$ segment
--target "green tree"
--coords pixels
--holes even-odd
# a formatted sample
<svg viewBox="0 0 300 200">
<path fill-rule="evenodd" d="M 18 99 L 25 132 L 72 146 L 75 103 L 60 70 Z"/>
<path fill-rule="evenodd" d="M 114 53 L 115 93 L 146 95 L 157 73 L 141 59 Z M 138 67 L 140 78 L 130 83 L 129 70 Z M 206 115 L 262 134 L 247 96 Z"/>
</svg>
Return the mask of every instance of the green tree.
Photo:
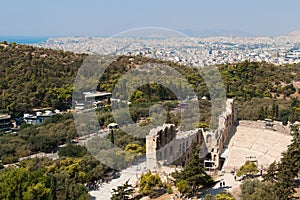
<svg viewBox="0 0 300 200">
<path fill-rule="evenodd" d="M 68 145 L 64 147 L 60 147 L 59 150 L 58 154 L 59 156 L 60 157 L 84 157 L 87 153 L 87 149 L 84 147 L 79 145 L 67 144 Z"/>
<path fill-rule="evenodd" d="M 39 182 L 35 185 L 29 187 L 28 189 L 24 194 L 24 200 L 41 200 L 48 199 L 49 195 L 50 195 L 51 189 L 46 187 L 45 184 Z"/>
<path fill-rule="evenodd" d="M 252 180 L 251 179 L 247 179 L 242 183 L 240 187 L 241 189 L 241 196 L 240 194 L 241 200 L 258 200 L 256 199 L 265 200 L 281 200 L 274 192 L 274 184 L 270 183 L 262 182 L 256 179 Z"/>
<path fill-rule="evenodd" d="M 236 176 L 249 176 L 254 175 L 259 172 L 259 171 L 255 163 L 248 160 L 247 160 L 244 165 L 240 167 L 236 174 L 238 175 Z"/>
<path fill-rule="evenodd" d="M 187 181 L 185 180 L 181 180 L 176 183 L 176 187 L 177 187 L 179 192 L 183 194 L 187 193 L 189 188 L 188 187 Z"/>
<path fill-rule="evenodd" d="M 182 183 L 180 184 L 185 183 L 180 181 L 186 181 L 187 187 L 186 191 L 189 193 L 194 193 L 196 192 L 198 188 L 208 188 L 214 185 L 215 183 L 212 178 L 211 176 L 210 176 L 205 172 L 204 163 L 203 159 L 200 159 L 199 154 L 199 148 L 195 145 L 197 144 L 193 144 L 191 156 L 190 160 L 188 160 L 182 171 L 173 173 L 173 177 L 176 179 L 175 182 L 176 184 L 181 182 Z"/>
<path fill-rule="evenodd" d="M 206 196 L 202 199 L 205 200 L 216 200 L 216 196 L 212 195 L 213 194 L 209 194 L 205 195 Z"/>
<path fill-rule="evenodd" d="M 160 178 L 158 174 L 152 174 L 150 171 L 145 174 L 142 174 L 141 179 L 139 183 L 139 193 L 141 193 L 143 195 L 155 195 L 157 191 L 161 189 L 165 189 L 165 187 Z"/>
<path fill-rule="evenodd" d="M 113 189 L 112 197 L 111 200 L 128 200 L 130 199 L 130 195 L 132 195 L 134 191 L 132 185 L 128 184 L 129 179 L 124 185 L 120 186 L 117 187 L 117 189 Z"/>
<path fill-rule="evenodd" d="M 298 177 L 300 170 L 300 154 L 300 140 L 299 127 L 295 125 L 292 129 L 291 134 L 293 137 L 292 141 L 288 148 L 286 152 L 282 153 L 282 157 L 279 163 L 273 162 L 269 167 L 266 174 L 263 175 L 264 180 L 261 182 L 257 180 L 245 180 L 241 186 L 241 198 L 246 200 L 251 199 L 279 200 L 284 199 L 288 200 L 295 199 L 295 186 L 296 188 L 295 178 Z"/>
<path fill-rule="evenodd" d="M 142 146 L 138 144 L 131 143 L 129 144 L 125 147 L 125 151 L 132 153 L 141 154 L 145 153 L 146 151 L 145 147 Z"/>
<path fill-rule="evenodd" d="M 272 107 L 272 119 L 275 119 L 276 117 L 276 105 L 274 101 L 273 100 Z"/>
<path fill-rule="evenodd" d="M 204 197 L 204 200 L 234 200 L 233 196 L 229 193 L 221 193 L 216 195 L 208 194 Z"/>
<path fill-rule="evenodd" d="M 45 175 L 44 177 L 44 172 L 41 168 L 35 171 L 30 171 L 28 168 L 20 167 L 18 168 L 11 168 L 4 171 L 0 173 L 0 199 L 8 199 L 6 200 L 15 199 L 48 199 L 51 189 L 47 187 L 49 180 Z"/>
<path fill-rule="evenodd" d="M 291 133 L 293 137 L 291 144 L 288 146 L 288 150 L 282 154 L 282 157 L 280 163 L 278 163 L 278 172 L 276 173 L 275 186 L 275 191 L 277 196 L 281 199 L 294 199 L 293 194 L 295 193 L 295 189 L 296 185 L 295 182 L 295 178 L 298 177 L 300 170 L 300 138 L 299 127 L 295 125 L 292 129 Z"/>
<path fill-rule="evenodd" d="M 234 200 L 233 196 L 231 194 L 227 193 L 221 193 L 216 195 L 216 200 Z"/>
<path fill-rule="evenodd" d="M 195 127 L 196 128 L 203 128 L 204 130 L 208 130 L 209 128 L 209 124 L 204 122 L 200 122 L 196 124 Z"/>
<path fill-rule="evenodd" d="M 276 179 L 276 175 L 278 172 L 278 166 L 275 160 L 272 164 L 271 162 L 271 165 L 268 167 L 267 172 L 266 174 L 263 174 L 263 180 L 266 182 L 274 182 Z"/>
</svg>

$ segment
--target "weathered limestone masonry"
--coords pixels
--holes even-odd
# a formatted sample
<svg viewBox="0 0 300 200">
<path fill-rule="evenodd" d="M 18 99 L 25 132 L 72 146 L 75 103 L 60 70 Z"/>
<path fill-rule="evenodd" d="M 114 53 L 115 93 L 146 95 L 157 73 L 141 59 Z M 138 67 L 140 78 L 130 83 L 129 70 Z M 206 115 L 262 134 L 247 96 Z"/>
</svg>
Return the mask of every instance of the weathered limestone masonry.
<svg viewBox="0 0 300 200">
<path fill-rule="evenodd" d="M 156 169 L 159 164 L 170 165 L 183 165 L 185 161 L 189 158 L 191 149 L 193 143 L 197 143 L 199 145 L 204 144 L 204 140 L 202 132 L 202 129 L 197 129 L 190 131 L 183 132 L 176 129 L 175 125 L 171 124 L 164 124 L 164 125 L 151 130 L 149 135 L 146 138 L 146 148 L 147 166 L 151 169 Z"/>
<path fill-rule="evenodd" d="M 160 164 L 169 165 L 184 165 L 185 162 L 190 156 L 192 145 L 194 143 L 201 147 L 200 152 L 200 157 L 205 157 L 210 151 L 211 153 L 214 164 L 213 168 L 219 168 L 219 157 L 222 151 L 225 142 L 226 142 L 228 134 L 232 126 L 236 120 L 236 109 L 235 111 L 233 100 L 229 99 L 226 103 L 226 109 L 224 113 L 219 117 L 219 126 L 217 130 L 206 132 L 203 131 L 203 129 L 197 129 L 183 132 L 176 129 L 175 125 L 171 124 L 164 124 L 164 125 L 151 130 L 149 134 L 146 138 L 146 151 L 147 165 L 149 169 L 156 169 Z"/>
<path fill-rule="evenodd" d="M 223 112 L 219 118 L 219 124 L 218 129 L 210 131 L 205 132 L 204 134 L 206 146 L 211 155 L 210 158 L 213 164 L 213 166 L 211 166 L 211 169 L 217 169 L 221 167 L 220 159 L 220 155 L 221 155 L 224 148 L 224 146 L 228 138 L 230 131 L 237 120 L 237 110 L 234 105 L 234 100 L 229 98 L 226 102 L 226 107 L 225 112 Z"/>
</svg>

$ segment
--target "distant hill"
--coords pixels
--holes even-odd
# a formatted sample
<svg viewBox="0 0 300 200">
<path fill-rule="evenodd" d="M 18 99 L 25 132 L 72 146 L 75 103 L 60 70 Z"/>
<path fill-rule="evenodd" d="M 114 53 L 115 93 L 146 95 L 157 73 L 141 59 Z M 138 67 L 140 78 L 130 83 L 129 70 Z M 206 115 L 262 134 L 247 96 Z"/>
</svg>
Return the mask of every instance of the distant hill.
<svg viewBox="0 0 300 200">
<path fill-rule="evenodd" d="M 73 87 L 73 83 L 78 70 L 82 63 L 86 55 L 58 50 L 45 49 L 24 45 L 0 43 L 0 108 L 1 112 L 8 112 L 16 117 L 30 111 L 34 108 L 45 107 L 51 107 L 63 110 L 71 107 Z M 293 118 L 291 121 L 300 120 L 300 102 L 295 99 L 293 101 L 293 105 L 289 106 L 291 98 L 299 98 L 300 78 L 300 65 L 294 65 L 276 66 L 266 63 L 251 63 L 246 61 L 238 64 L 223 65 L 217 66 L 220 72 L 227 92 L 227 96 L 236 99 L 239 109 L 239 114 L 242 118 L 249 119 L 256 119 L 275 115 L 271 104 L 276 103 L 280 110 L 289 109 L 286 115 Z M 112 62 L 99 81 L 98 90 L 111 92 L 117 82 L 126 72 L 135 67 L 148 62 L 165 63 L 179 72 L 186 78 L 194 89 L 199 99 L 205 96 L 211 98 L 206 84 L 203 79 L 195 69 L 172 62 L 157 60 L 138 56 L 134 57 L 122 56 Z M 154 102 L 160 100 L 176 100 L 175 95 L 168 89 L 154 84 L 150 84 L 139 88 L 143 95 L 136 95 L 138 99 L 132 98 L 133 102 Z M 178 91 L 184 91 L 182 83 L 175 80 L 166 80 L 180 90 Z M 134 77 L 125 84 L 131 84 L 136 81 Z M 212 71 L 208 73 L 212 79 L 216 72 Z M 278 115 L 276 115 L 277 120 L 282 118 Z"/>
<path fill-rule="evenodd" d="M 178 31 L 182 32 L 188 36 L 193 37 L 201 37 L 199 38 L 206 37 L 214 37 L 218 36 L 235 37 L 251 37 L 255 35 L 246 32 L 237 30 L 233 31 L 221 29 L 214 29 L 198 31 L 196 30 L 190 30 L 184 29 L 186 30 L 180 30 Z"/>
<path fill-rule="evenodd" d="M 289 33 L 288 35 L 289 37 L 300 38 L 300 30 L 296 31 L 294 31 Z"/>
<path fill-rule="evenodd" d="M 5 112 L 8 112 L 16 116 L 29 111 L 33 108 L 53 106 L 59 108 L 64 109 L 70 104 L 71 98 L 60 96 L 59 98 L 59 93 L 72 94 L 72 90 L 71 86 L 84 57 L 84 54 L 77 54 L 55 50 L 38 48 L 31 46 L 12 43 L 8 44 L 5 41 L 0 44 L 0 109 Z"/>
</svg>

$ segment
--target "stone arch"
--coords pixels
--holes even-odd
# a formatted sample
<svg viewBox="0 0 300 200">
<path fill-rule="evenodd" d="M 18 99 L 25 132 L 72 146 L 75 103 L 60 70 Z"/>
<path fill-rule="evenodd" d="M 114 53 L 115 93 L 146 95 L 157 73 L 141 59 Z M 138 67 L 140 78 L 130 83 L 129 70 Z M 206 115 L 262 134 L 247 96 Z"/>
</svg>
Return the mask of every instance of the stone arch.
<svg viewBox="0 0 300 200">
<path fill-rule="evenodd" d="M 217 157 L 216 153 L 213 157 L 213 160 L 216 161 Z"/>
<path fill-rule="evenodd" d="M 168 136 L 168 128 L 166 127 L 164 131 L 164 139 L 166 142 L 167 144 L 168 138 L 167 140 Z"/>
<path fill-rule="evenodd" d="M 171 144 L 169 151 L 169 155 L 172 156 L 173 154 L 173 146 Z"/>
<path fill-rule="evenodd" d="M 207 135 L 206 136 L 206 143 L 211 143 L 212 141 L 212 136 L 213 135 L 209 134 Z"/>
<path fill-rule="evenodd" d="M 167 148 L 165 148 L 164 151 L 164 160 L 167 160 L 168 155 L 167 154 Z"/>
</svg>

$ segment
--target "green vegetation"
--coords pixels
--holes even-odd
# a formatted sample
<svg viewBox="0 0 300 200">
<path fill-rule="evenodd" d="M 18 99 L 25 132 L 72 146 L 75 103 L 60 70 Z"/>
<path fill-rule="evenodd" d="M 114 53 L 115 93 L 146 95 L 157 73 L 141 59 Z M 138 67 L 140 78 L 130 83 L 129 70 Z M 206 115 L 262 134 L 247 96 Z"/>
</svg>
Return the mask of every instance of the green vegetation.
<svg viewBox="0 0 300 200">
<path fill-rule="evenodd" d="M 125 148 L 125 151 L 132 153 L 141 154 L 139 155 L 146 153 L 146 151 L 145 146 L 142 146 L 138 144 L 133 144 L 132 143 L 128 144 Z"/>
<path fill-rule="evenodd" d="M 84 147 L 79 145 L 75 145 L 69 144 L 68 145 L 64 147 L 60 147 L 58 153 L 59 157 L 82 157 L 86 155 L 87 153 L 87 149 Z"/>
<path fill-rule="evenodd" d="M 57 108 L 63 110 L 70 108 L 71 103 L 72 85 L 77 72 L 85 56 L 86 55 L 76 54 L 69 52 L 65 52 L 58 50 L 45 49 L 24 45 L 18 45 L 14 43 L 11 43 L 7 45 L 0 44 L 0 109 L 10 113 L 15 117 L 22 115 L 23 113 L 31 111 L 32 108 L 49 107 Z"/>
<path fill-rule="evenodd" d="M 215 195 L 207 194 L 204 198 L 203 200 L 234 200 L 234 199 L 230 193 L 222 193 Z"/>
<path fill-rule="evenodd" d="M 20 162 L 17 168 L 12 168 L 4 169 L 0 174 L 0 199 L 6 200 L 15 199 L 33 200 L 37 199 L 44 200 L 51 200 L 55 199 L 60 200 L 67 200 L 71 199 L 76 200 L 80 199 L 82 200 L 91 199 L 86 187 L 82 184 L 97 180 L 110 170 L 101 164 L 91 156 L 88 155 L 81 158 L 64 158 L 53 161 L 46 158 L 40 159 L 31 159 Z"/>
<path fill-rule="evenodd" d="M 292 143 L 288 146 L 288 150 L 282 154 L 282 156 L 281 160 L 277 165 L 277 172 L 275 172 L 274 183 L 275 181 L 275 191 L 276 195 L 282 199 L 291 199 L 293 194 L 295 193 L 294 187 L 295 188 L 296 187 L 295 180 L 298 176 L 300 172 L 300 145 L 299 140 L 300 142 L 300 137 L 299 126 L 294 126 L 292 132 L 292 137 L 293 135 Z M 271 183 L 271 178 L 268 178 L 268 179 Z M 272 172 L 273 170 L 272 171 L 269 167 L 269 171 Z"/>
<path fill-rule="evenodd" d="M 199 158 L 199 149 L 197 149 L 196 145 L 194 145 L 192 151 L 191 157 L 187 162 L 182 171 L 173 173 L 173 177 L 175 178 L 175 184 L 178 188 L 180 192 L 186 195 L 191 194 L 195 194 L 198 190 L 199 189 L 203 189 L 208 188 L 214 185 L 215 183 L 212 178 L 213 177 L 209 176 L 205 171 L 204 164 L 204 160 Z"/>
<path fill-rule="evenodd" d="M 277 197 L 273 190 L 274 190 L 274 184 L 262 182 L 257 179 L 251 180 L 252 179 L 248 179 L 244 181 L 240 187 L 241 189 L 241 194 L 240 196 L 242 200 L 254 200 L 258 199 L 271 200 L 281 200 L 281 198 Z"/>
<path fill-rule="evenodd" d="M 271 64 L 263 63 L 251 63 L 246 61 L 239 64 L 219 66 L 219 69 L 227 90 L 227 96 L 235 98 L 238 105 L 239 117 L 245 119 L 255 119 L 253 120 L 268 118 L 279 120 L 286 122 L 288 120 L 293 122 L 299 119 L 299 113 L 298 111 L 299 103 L 294 104 L 293 102 L 298 101 L 297 98 L 299 95 L 297 91 L 297 86 L 296 82 L 300 80 L 300 74 L 299 65 L 293 65 L 275 66 Z"/>
<path fill-rule="evenodd" d="M 134 191 L 132 187 L 132 185 L 128 184 L 128 181 L 126 181 L 126 183 L 124 185 L 120 186 L 117 187 L 117 189 L 113 189 L 113 192 L 111 200 L 129 200 L 130 198 L 130 196 Z"/>
<path fill-rule="evenodd" d="M 162 182 L 158 174 L 152 174 L 150 171 L 145 174 L 142 174 L 141 179 L 139 183 L 139 193 L 144 196 L 150 195 L 151 196 L 155 196 L 159 194 L 159 191 L 164 190 L 166 189 L 166 185 L 162 183 Z"/>
<path fill-rule="evenodd" d="M 284 121 L 290 120 L 292 122 L 300 119 L 299 106 L 299 102 L 297 98 L 299 96 L 297 83 L 300 79 L 300 70 L 299 65 L 293 65 L 275 66 L 271 64 L 263 63 L 251 63 L 246 61 L 239 64 L 225 65 L 218 66 L 222 78 L 227 92 L 227 97 L 235 98 L 239 112 L 239 117 L 245 119 L 255 119 L 253 120 L 268 118 Z M 108 91 L 115 86 L 116 81 L 122 77 L 122 74 L 133 68 L 138 64 L 140 65 L 146 62 L 153 63 L 164 63 L 170 66 L 179 72 L 188 80 L 200 100 L 204 96 L 210 98 L 209 92 L 203 79 L 196 70 L 187 66 L 181 66 L 171 62 L 162 61 L 158 61 L 148 58 L 135 57 L 133 65 L 131 65 L 126 57 L 121 57 L 118 61 L 110 66 L 102 79 L 101 89 Z M 160 100 L 175 100 L 176 98 L 172 92 L 165 88 L 153 83 L 140 87 L 130 98 L 133 103 L 132 107 L 149 108 L 148 106 Z M 209 123 L 208 119 L 210 115 L 209 111 L 210 105 L 206 105 L 199 108 L 206 116 L 200 119 L 201 122 Z M 184 85 L 174 80 L 167 80 L 169 85 L 176 86 L 177 90 L 185 90 Z M 206 74 L 212 81 L 216 77 L 215 71 L 207 67 Z M 129 86 L 137 81 L 133 79 L 127 82 L 123 89 L 129 88 Z M 145 75 L 145 79 L 152 78 Z M 134 114 L 132 119 L 137 120 Z M 117 66 L 117 62 L 123 63 Z M 198 104 L 203 104 L 204 100 Z"/>
<path fill-rule="evenodd" d="M 57 108 L 63 110 L 71 107 L 71 95 L 73 90 L 72 85 L 78 70 L 82 62 L 86 55 L 72 53 L 55 50 L 45 49 L 11 43 L 7 45 L 0 45 L 0 69 L 1 73 L 0 90 L 0 110 L 10 113 L 15 117 L 19 116 L 26 112 L 30 112 L 32 108 L 47 107 Z M 221 75 L 227 91 L 227 96 L 235 98 L 238 105 L 239 113 L 239 117 L 245 119 L 254 119 L 271 118 L 284 121 L 288 120 L 292 121 L 299 120 L 300 113 L 299 105 L 292 105 L 293 97 L 297 98 L 299 89 L 296 83 L 300 80 L 300 70 L 299 65 L 293 65 L 275 66 L 271 64 L 264 63 L 251 63 L 246 61 L 239 64 L 225 65 L 218 66 Z M 125 91 L 138 80 L 133 79 L 127 81 L 125 85 L 115 85 L 125 73 L 139 65 L 150 63 L 166 64 L 182 74 L 185 79 L 189 81 L 190 86 L 194 89 L 199 99 L 205 96 L 211 98 L 205 82 L 196 69 L 186 66 L 182 66 L 172 62 L 160 61 L 153 59 L 141 57 L 135 57 L 121 56 L 111 63 L 100 79 L 97 89 L 100 91 L 106 91 L 110 92 L 116 87 Z M 172 101 L 176 100 L 175 95 L 167 88 L 155 83 L 143 85 L 129 97 L 119 97 L 122 98 L 129 98 L 133 103 L 130 110 L 133 121 L 137 121 L 141 117 L 148 117 L 149 107 L 156 102 L 163 101 Z M 199 104 L 201 112 L 200 121 L 202 122 L 209 123 L 210 109 L 210 102 L 202 100 Z M 164 82 L 178 91 L 187 91 L 186 85 L 180 80 L 174 79 L 166 80 Z M 108 112 L 97 115 L 99 120 L 103 125 L 106 118 L 111 120 L 111 114 Z M 208 67 L 204 75 L 212 80 L 216 75 L 214 70 Z M 169 113 L 172 122 L 179 123 L 179 117 Z M 151 76 L 145 74 L 144 79 L 152 80 Z M 16 79 L 16 74 L 22 75 Z M 176 101 L 171 104 L 176 105 Z"/>
<path fill-rule="evenodd" d="M 71 102 L 73 89 L 72 85 L 78 70 L 86 55 L 40 48 L 12 43 L 7 45 L 3 43 L 0 47 L 0 111 L 10 113 L 14 117 L 18 117 L 27 112 L 31 112 L 33 108 L 48 107 L 55 109 L 65 110 L 71 107 Z M 227 97 L 234 98 L 239 112 L 239 118 L 255 120 L 268 118 L 286 123 L 300 121 L 300 107 L 298 82 L 300 81 L 300 64 L 292 65 L 276 66 L 265 63 L 251 63 L 246 61 L 238 64 L 224 65 L 218 66 L 227 91 Z M 21 162 L 18 168 L 3 169 L 0 173 L 0 199 L 88 199 L 87 189 L 82 184 L 102 178 L 109 169 L 101 164 L 89 155 L 83 147 L 69 145 L 60 149 L 59 153 L 62 158 L 56 161 L 44 160 L 32 160 Z M 78 137 L 71 114 L 53 116 L 39 125 L 22 125 L 21 129 L 15 134 L 0 134 L 0 154 L 2 162 L 0 168 L 4 164 L 17 162 L 18 158 L 41 152 L 51 152 L 56 151 L 59 145 L 71 143 L 72 139 Z M 262 183 L 256 180 L 246 180 L 242 185 L 242 199 L 292 199 L 296 185 L 294 180 L 299 174 L 299 149 L 299 128 L 294 126 L 292 143 L 284 154 L 280 162 L 271 165 Z M 179 72 L 188 80 L 190 85 L 198 96 L 201 115 L 198 123 L 193 126 L 208 129 L 210 121 L 210 95 L 205 82 L 196 69 L 186 66 L 182 66 L 175 63 L 140 57 L 134 57 L 133 61 L 127 56 L 121 56 L 109 66 L 100 79 L 97 90 L 111 92 L 123 75 L 131 69 L 146 63 L 165 63 Z M 149 107 L 160 102 L 167 111 L 167 123 L 180 124 L 180 115 L 173 111 L 178 104 L 177 99 L 172 91 L 156 83 L 142 85 L 129 97 L 119 97 L 131 99 L 130 112 L 132 119 L 136 122 L 141 118 L 148 119 L 140 125 L 148 125 L 152 120 L 149 116 Z M 194 149 L 190 160 L 186 164 L 182 172 L 174 173 L 175 183 L 181 193 L 190 194 L 211 186 L 214 182 L 210 176 L 205 173 L 203 162 L 197 155 L 197 150 Z M 122 149 L 117 151 L 104 149 L 106 154 L 105 159 L 111 159 L 112 165 L 121 168 L 134 161 L 145 152 L 145 140 L 135 137 L 140 133 L 126 134 L 119 130 L 114 132 L 114 143 Z M 145 174 L 140 184 L 141 194 L 152 194 L 165 187 L 156 175 Z M 97 120 L 102 127 L 114 121 L 109 106 L 96 110 Z M 179 91 L 188 91 L 182 80 L 170 79 L 164 79 L 164 83 L 171 85 Z M 248 162 L 237 172 L 241 174 L 254 174 L 257 170 Z M 124 85 L 116 86 L 125 91 L 138 80 L 134 77 Z M 212 81 L 216 75 L 214 71 L 208 68 L 206 74 Z M 145 73 L 145 80 L 153 78 Z M 200 99 L 205 95 L 209 100 Z M 88 130 L 95 130 L 95 126 Z M 111 139 L 111 134 L 106 137 Z M 100 145 L 96 142 L 95 147 Z M 124 190 L 127 188 L 118 188 Z"/>
<path fill-rule="evenodd" d="M 278 98 L 281 94 L 285 97 L 289 97 L 296 92 L 296 91 L 292 83 L 300 80 L 299 72 L 299 68 L 297 65 L 275 66 L 271 64 L 264 63 L 250 63 L 246 61 L 239 64 L 232 65 L 228 65 L 220 66 L 219 69 L 222 74 L 222 77 L 227 87 L 227 91 L 229 96 L 236 97 L 240 97 L 246 100 L 254 97 L 265 98 L 273 97 L 274 98 Z"/>
<path fill-rule="evenodd" d="M 132 153 L 135 151 L 137 152 L 135 153 L 140 153 L 144 152 L 145 144 L 145 139 L 143 138 L 137 138 L 125 133 L 119 129 L 120 130 L 114 130 L 114 144 L 119 147 L 125 150 L 126 148 L 127 150 L 127 151 Z M 110 140 L 111 136 L 111 133 L 108 133 L 110 134 L 106 138 Z M 135 150 L 134 150 L 135 148 L 139 148 Z"/>
<path fill-rule="evenodd" d="M 65 114 L 63 115 L 54 115 L 39 125 L 25 125 L 15 134 L 7 134 L 0 137 L 0 156 L 3 164 L 8 164 L 17 162 L 19 158 L 25 157 L 37 153 L 42 152 L 49 153 L 58 151 L 58 146 L 64 144 L 68 145 L 60 148 L 58 153 L 60 157 L 82 157 L 86 155 L 87 151 L 84 147 L 71 144 L 72 139 L 77 138 L 78 136 L 73 120 L 72 114 Z M 129 164 L 134 162 L 145 154 L 145 139 L 134 137 L 119 130 L 114 130 L 115 144 L 122 149 L 117 151 L 111 150 L 107 150 L 108 158 L 111 158 L 113 162 L 116 162 L 116 168 L 123 168 Z M 96 149 L 100 147 L 106 148 L 110 146 L 105 144 L 101 145 L 96 142 L 95 145 L 91 144 L 88 146 L 90 147 L 89 151 L 92 152 L 93 145 Z M 96 115 L 106 115 L 108 111 L 99 110 Z M 109 140 L 111 133 L 105 139 Z M 102 123 L 108 123 L 106 120 Z"/>
<path fill-rule="evenodd" d="M 19 158 L 28 156 L 35 153 L 42 152 L 50 153 L 51 152 L 56 151 L 58 146 L 70 142 L 74 138 L 78 136 L 74 126 L 73 119 L 71 114 L 67 114 L 63 115 L 55 115 L 50 118 L 46 120 L 40 125 L 32 125 L 24 126 L 15 134 L 7 134 L 0 137 L 0 156 L 3 163 L 6 164 L 16 162 Z"/>
<path fill-rule="evenodd" d="M 253 176 L 259 172 L 259 171 L 256 164 L 255 163 L 248 160 L 247 160 L 244 165 L 240 167 L 236 174 L 238 175 L 236 176 L 244 176 L 248 177 L 249 176 Z"/>
</svg>

